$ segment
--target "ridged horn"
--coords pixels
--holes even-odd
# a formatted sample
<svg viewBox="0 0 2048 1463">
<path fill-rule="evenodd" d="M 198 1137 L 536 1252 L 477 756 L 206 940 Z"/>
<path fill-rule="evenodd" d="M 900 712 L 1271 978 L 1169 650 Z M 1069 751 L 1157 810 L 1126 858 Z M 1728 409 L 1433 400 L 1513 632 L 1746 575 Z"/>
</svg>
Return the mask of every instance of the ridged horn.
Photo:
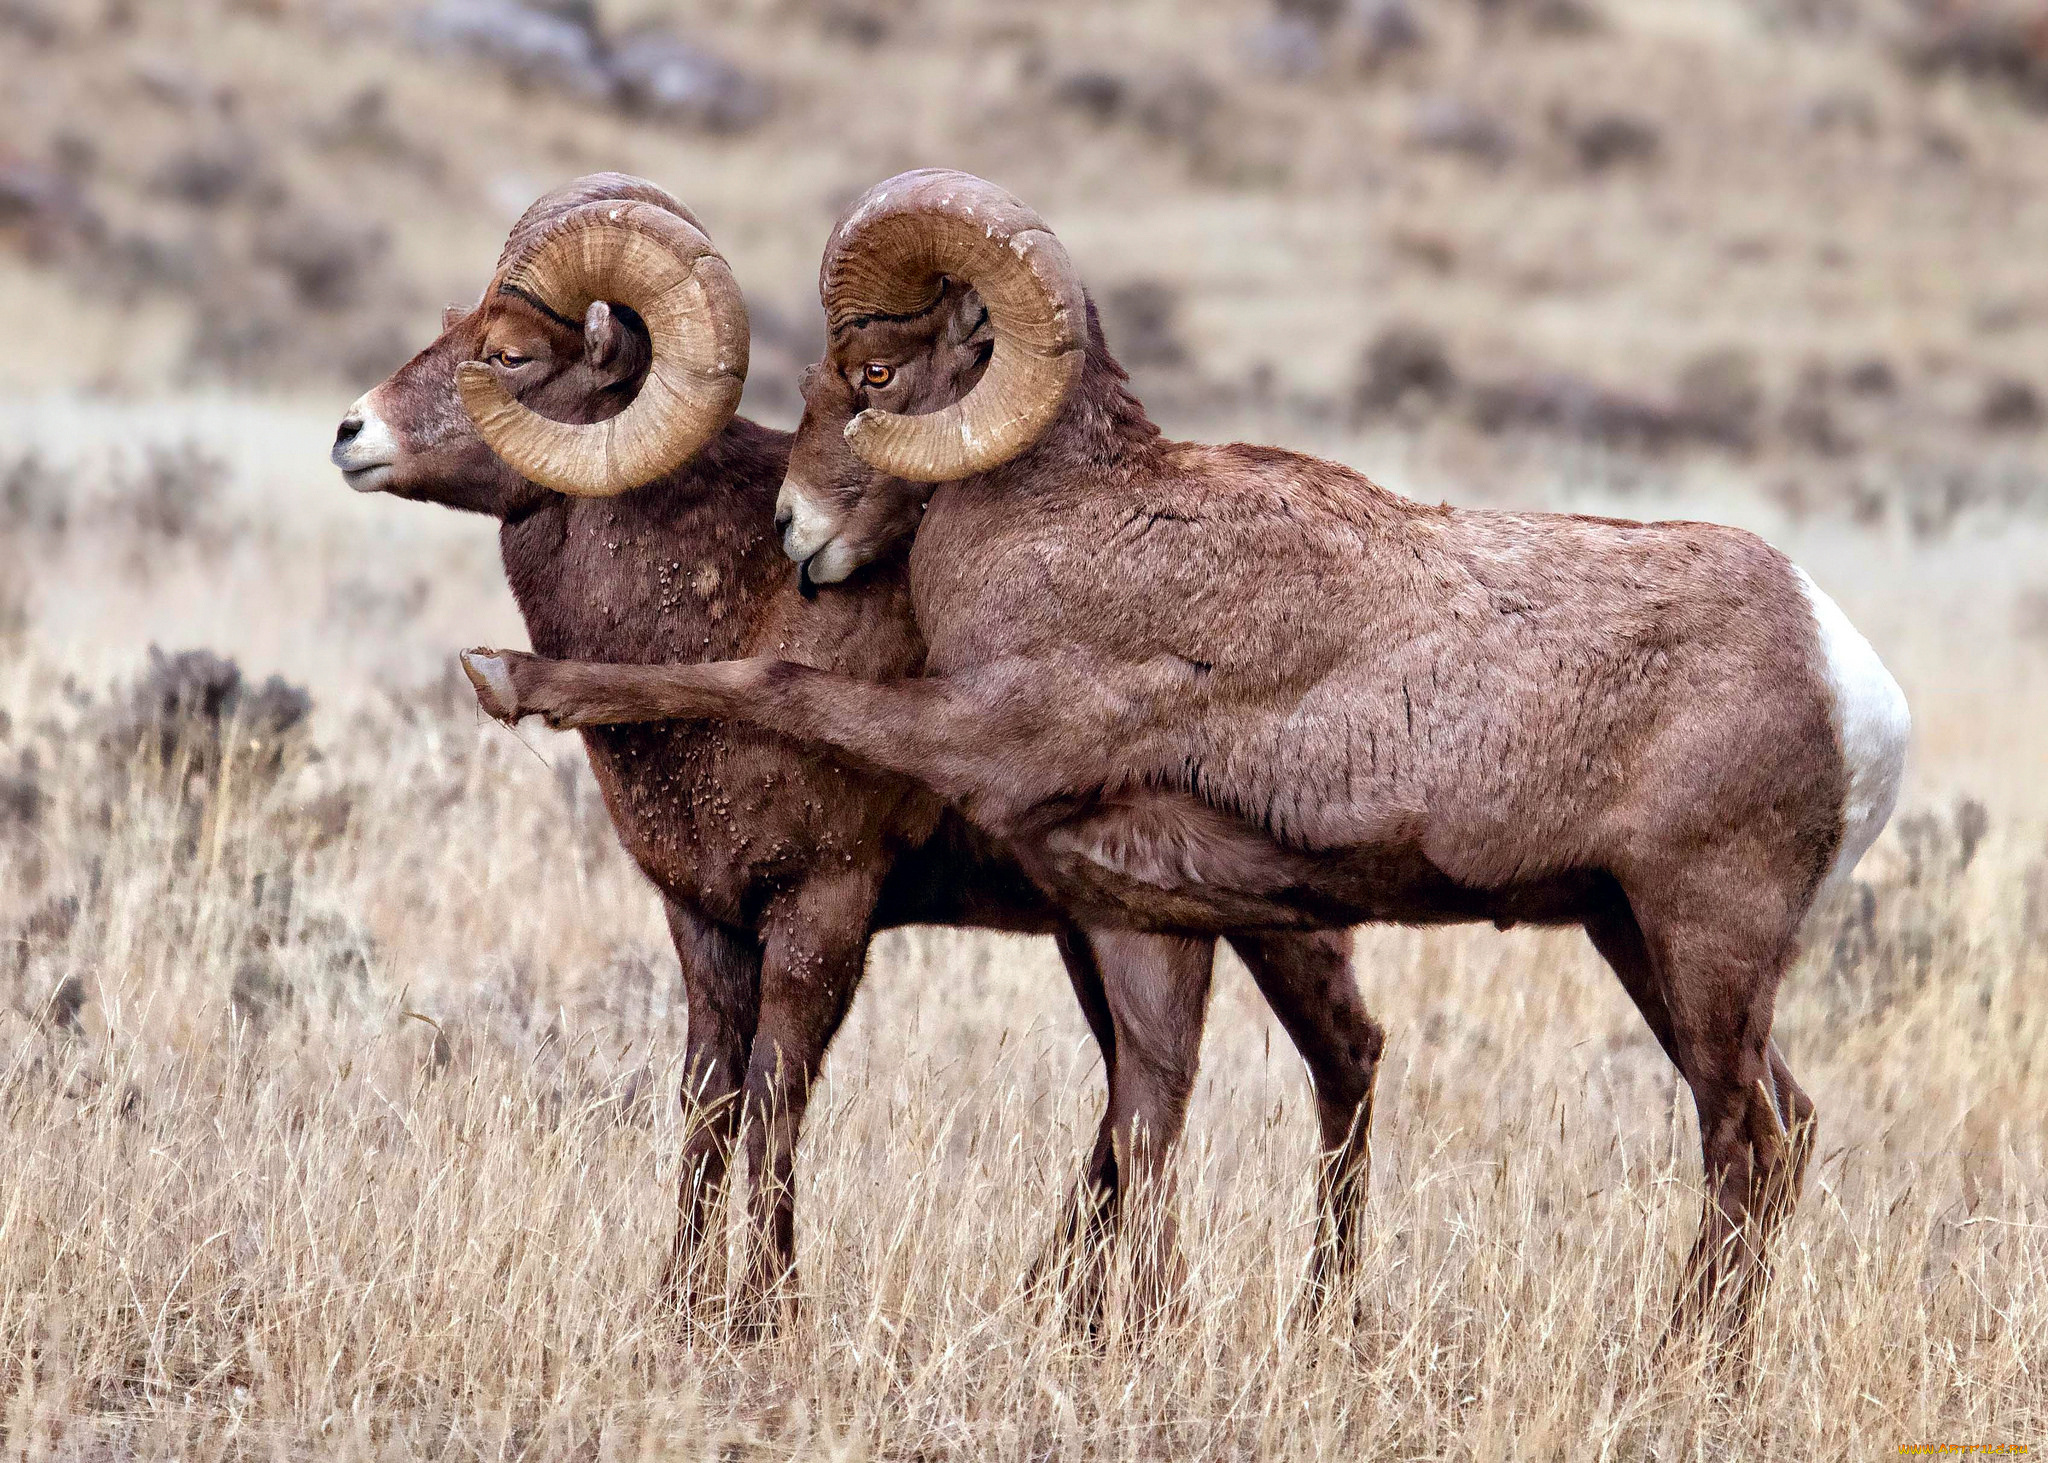
<svg viewBox="0 0 2048 1463">
<path fill-rule="evenodd" d="M 709 232 L 699 219 L 675 196 L 650 180 L 618 172 L 602 172 L 582 176 L 536 199 L 511 227 L 496 267 L 500 271 L 531 244 L 538 233 L 569 210 L 592 202 L 647 202 L 675 214 L 707 236 Z"/>
<path fill-rule="evenodd" d="M 592 301 L 602 300 L 634 309 L 648 329 L 653 356 L 644 383 L 629 408 L 605 422 L 577 425 L 544 418 L 518 402 L 483 361 L 458 366 L 456 390 L 486 444 L 526 479 L 567 495 L 609 497 L 649 482 L 686 462 L 728 422 L 737 408 L 748 364 L 749 331 L 744 301 L 729 268 L 699 226 L 661 190 L 640 185 L 659 197 L 557 204 L 550 217 L 534 215 L 562 194 L 541 200 L 516 227 L 493 287 L 497 293 L 524 293 L 564 319 L 581 320 Z"/>
<path fill-rule="evenodd" d="M 929 168 L 903 174 L 872 187 L 835 226 L 821 265 L 820 292 L 831 332 L 875 316 L 915 317 L 937 304 L 945 278 L 974 287 L 988 311 L 995 347 L 981 380 L 961 401 L 926 415 L 903 415 L 869 408 L 845 427 L 846 439 L 859 458 L 880 471 L 915 481 L 938 482 L 965 477 L 1011 460 L 1035 443 L 1055 419 L 1080 375 L 1088 339 L 1083 289 L 1064 247 L 1039 215 L 1001 188 L 971 174 Z"/>
</svg>

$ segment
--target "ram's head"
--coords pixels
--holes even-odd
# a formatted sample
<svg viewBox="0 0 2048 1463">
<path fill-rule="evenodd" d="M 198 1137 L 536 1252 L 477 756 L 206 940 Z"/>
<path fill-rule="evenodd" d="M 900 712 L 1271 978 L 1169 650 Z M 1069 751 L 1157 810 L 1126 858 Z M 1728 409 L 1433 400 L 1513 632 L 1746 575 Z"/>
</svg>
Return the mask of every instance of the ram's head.
<svg viewBox="0 0 2048 1463">
<path fill-rule="evenodd" d="M 748 358 L 748 325 L 741 294 L 725 263 L 688 209 L 652 183 L 618 174 L 597 174 L 539 199 L 515 225 L 482 300 L 473 308 L 450 307 L 439 339 L 348 409 L 330 456 L 357 491 L 382 491 L 506 516 L 545 492 L 608 497 L 653 480 L 685 463 L 728 422 L 737 406 Z"/>
<path fill-rule="evenodd" d="M 1065 249 L 1035 212 L 986 180 L 948 170 L 919 170 L 890 179 L 869 190 L 837 224 L 827 244 L 819 277 L 828 330 L 825 357 L 803 377 L 804 411 L 776 512 L 784 549 L 816 584 L 841 580 L 903 539 L 936 484 L 991 470 L 1028 450 L 1056 419 L 1080 376 L 1088 342 L 1087 301 Z"/>
</svg>

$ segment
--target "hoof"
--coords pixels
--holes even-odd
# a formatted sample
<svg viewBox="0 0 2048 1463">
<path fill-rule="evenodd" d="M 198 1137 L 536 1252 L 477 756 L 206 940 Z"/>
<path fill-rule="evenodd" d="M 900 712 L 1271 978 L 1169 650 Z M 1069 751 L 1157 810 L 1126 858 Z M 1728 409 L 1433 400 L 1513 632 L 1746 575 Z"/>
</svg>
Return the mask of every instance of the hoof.
<svg viewBox="0 0 2048 1463">
<path fill-rule="evenodd" d="M 488 650 L 479 648 L 466 651 L 460 654 L 461 664 L 483 710 L 492 717 L 509 725 L 515 724 L 519 718 L 518 697 L 509 664 L 505 658 Z"/>
</svg>

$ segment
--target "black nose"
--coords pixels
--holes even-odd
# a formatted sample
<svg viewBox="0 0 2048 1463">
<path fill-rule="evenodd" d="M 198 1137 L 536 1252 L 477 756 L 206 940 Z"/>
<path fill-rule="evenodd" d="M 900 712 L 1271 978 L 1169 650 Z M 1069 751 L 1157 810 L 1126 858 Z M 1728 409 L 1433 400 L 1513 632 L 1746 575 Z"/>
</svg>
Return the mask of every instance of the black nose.
<svg viewBox="0 0 2048 1463">
<path fill-rule="evenodd" d="M 778 505 L 774 518 L 775 527 L 778 537 L 785 535 L 793 518 L 793 508 Z"/>
<path fill-rule="evenodd" d="M 338 428 L 335 441 L 337 446 L 345 445 L 358 435 L 364 424 L 363 416 L 352 412 L 343 419 Z"/>
</svg>

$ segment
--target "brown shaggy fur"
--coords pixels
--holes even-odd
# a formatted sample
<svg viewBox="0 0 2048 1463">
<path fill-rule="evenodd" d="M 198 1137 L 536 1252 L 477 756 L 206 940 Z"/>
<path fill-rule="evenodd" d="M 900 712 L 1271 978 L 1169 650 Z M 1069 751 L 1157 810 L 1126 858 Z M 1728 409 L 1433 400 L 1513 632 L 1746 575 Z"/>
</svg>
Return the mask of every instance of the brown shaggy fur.
<svg viewBox="0 0 2048 1463">
<path fill-rule="evenodd" d="M 1450 510 L 1401 499 L 1341 466 L 1269 448 L 1164 441 L 1132 397 L 1092 318 L 1084 378 L 1048 435 L 1010 464 L 933 491 L 883 480 L 850 458 L 840 430 L 865 405 L 924 412 L 959 396 L 986 355 L 973 292 L 951 288 L 926 316 L 844 327 L 809 377 L 789 485 L 830 506 L 855 563 L 914 531 L 910 586 L 929 649 L 924 679 L 871 682 L 764 659 L 637 675 L 507 656 L 484 700 L 491 709 L 573 725 L 673 715 L 731 716 L 833 747 L 869 766 L 919 779 L 1015 850 L 1034 878 L 1077 916 L 1097 924 L 1206 933 L 1483 919 L 1583 925 L 1693 1089 L 1710 1196 L 1689 1272 L 1695 1301 L 1735 1278 L 1746 1301 L 1764 1234 L 1798 1193 L 1813 1112 L 1770 1039 L 1775 994 L 1817 887 L 1841 843 L 1847 780 L 1812 609 L 1786 560 L 1751 534 L 1712 525 Z M 864 364 L 897 366 L 884 400 L 864 385 Z"/>
<path fill-rule="evenodd" d="M 1196 1063 L 1214 941 L 1085 933 L 1066 921 L 992 841 L 909 781 L 865 771 L 770 732 L 710 723 L 586 729 L 589 758 L 623 844 L 663 894 L 689 1000 L 690 1093 L 705 1115 L 688 1137 L 672 1278 L 701 1290 L 723 1243 L 704 1244 L 744 1117 L 760 1245 L 749 1284 L 757 1293 L 786 1275 L 793 1261 L 792 1162 L 808 1091 L 859 981 L 872 931 L 925 921 L 1054 934 L 1106 1064 L 1111 1098 L 1070 1218 L 1069 1239 L 1114 1230 L 1137 1169 L 1157 1170 L 1179 1130 Z M 599 421 L 623 409 L 647 366 L 646 336 L 599 306 L 581 327 L 493 290 L 474 311 L 452 310 L 441 337 L 356 406 L 338 435 L 334 458 L 360 485 L 497 517 L 507 575 L 535 646 L 546 655 L 647 665 L 766 654 L 864 679 L 916 674 L 923 662 L 901 561 L 879 568 L 859 589 L 802 595 L 768 528 L 790 438 L 737 419 L 681 470 L 636 491 L 603 501 L 562 497 L 517 478 L 480 440 L 454 394 L 455 365 L 508 349 L 530 362 L 505 374 L 527 406 L 563 421 Z M 1360 1005 L 1348 973 L 1348 936 L 1321 934 L 1235 942 L 1315 1074 L 1332 1178 L 1320 1256 L 1349 1254 L 1380 1031 Z M 390 438 L 373 472 L 359 444 L 367 429 Z M 618 196 L 619 179 L 597 178 L 595 197 Z"/>
</svg>

